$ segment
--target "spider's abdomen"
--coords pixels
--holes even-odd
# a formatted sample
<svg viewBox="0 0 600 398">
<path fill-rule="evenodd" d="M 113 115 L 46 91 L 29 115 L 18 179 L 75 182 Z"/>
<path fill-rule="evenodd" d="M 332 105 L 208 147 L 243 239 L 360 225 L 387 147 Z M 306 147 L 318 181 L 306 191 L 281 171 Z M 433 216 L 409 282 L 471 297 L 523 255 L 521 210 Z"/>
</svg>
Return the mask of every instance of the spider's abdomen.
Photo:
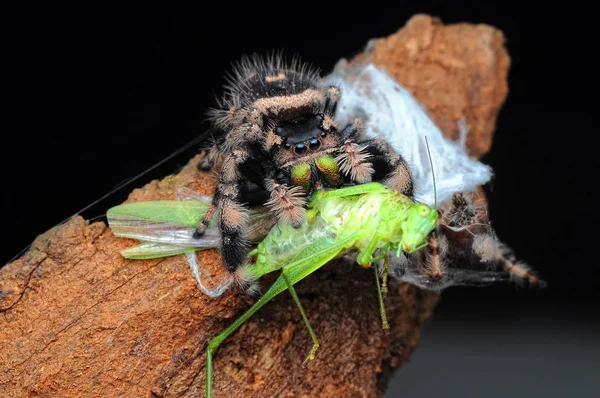
<svg viewBox="0 0 600 398">
<path fill-rule="evenodd" d="M 256 101 L 262 98 L 268 98 L 295 95 L 311 89 L 317 90 L 320 79 L 318 71 L 293 61 L 290 65 L 285 65 L 281 59 L 275 59 L 263 60 L 255 57 L 244 59 L 238 64 L 230 81 L 229 90 L 229 95 L 238 97 L 239 105 L 247 107 L 252 105 Z"/>
</svg>

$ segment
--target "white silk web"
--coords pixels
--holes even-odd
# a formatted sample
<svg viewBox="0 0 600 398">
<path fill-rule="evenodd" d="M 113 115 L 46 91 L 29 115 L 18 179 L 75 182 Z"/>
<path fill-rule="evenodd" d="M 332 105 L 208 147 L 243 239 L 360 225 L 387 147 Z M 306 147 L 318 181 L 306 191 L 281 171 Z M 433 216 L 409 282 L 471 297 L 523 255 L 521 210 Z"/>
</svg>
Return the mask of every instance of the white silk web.
<svg viewBox="0 0 600 398">
<path fill-rule="evenodd" d="M 340 127 L 347 125 L 354 117 L 362 118 L 365 123 L 367 138 L 382 138 L 391 144 L 396 151 L 404 157 L 409 166 L 415 186 L 415 201 L 434 206 L 434 192 L 428 153 L 424 137 L 427 136 L 436 177 L 438 201 L 442 203 L 452 197 L 453 193 L 475 190 L 478 185 L 482 185 L 489 181 L 492 176 L 492 169 L 468 155 L 465 146 L 467 131 L 465 123 L 459 123 L 461 134 L 459 141 L 447 139 L 407 89 L 403 87 L 384 70 L 372 64 L 349 66 L 338 64 L 334 71 L 324 79 L 325 83 L 339 86 L 342 93 L 336 114 L 336 121 Z"/>
</svg>

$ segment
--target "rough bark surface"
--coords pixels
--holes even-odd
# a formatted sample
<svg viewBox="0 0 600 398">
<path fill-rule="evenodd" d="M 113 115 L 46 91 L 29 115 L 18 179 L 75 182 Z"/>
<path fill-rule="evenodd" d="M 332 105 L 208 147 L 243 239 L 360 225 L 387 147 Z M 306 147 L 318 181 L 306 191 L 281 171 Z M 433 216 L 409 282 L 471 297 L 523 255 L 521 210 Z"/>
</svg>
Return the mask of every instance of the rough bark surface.
<svg viewBox="0 0 600 398">
<path fill-rule="evenodd" d="M 118 253 L 135 242 L 116 238 L 102 222 L 91 223 L 77 216 L 69 222 L 38 237 L 29 253 L 0 270 L 0 397 L 203 397 L 205 348 L 208 342 L 251 305 L 241 292 L 232 289 L 213 301 L 200 292 L 183 257 L 146 261 L 126 261 Z M 216 397 L 324 397 L 372 397 L 382 395 L 392 371 L 405 362 L 418 344 L 420 327 L 434 307 L 438 296 L 405 284 L 392 282 L 386 302 L 391 329 L 387 332 L 382 331 L 372 271 L 337 260 L 299 283 L 297 290 L 321 344 L 316 359 L 305 368 L 300 365 L 311 347 L 310 337 L 289 294 L 281 294 L 244 325 L 218 350 L 214 364 L 214 389 Z M 355 63 L 366 57 L 385 67 L 404 85 L 410 89 L 449 136 L 456 137 L 456 121 L 464 116 L 471 128 L 468 148 L 478 157 L 489 149 L 496 116 L 506 94 L 506 79 L 509 59 L 502 45 L 502 33 L 488 26 L 461 24 L 444 27 L 439 20 L 417 15 L 394 35 L 377 41 Z M 175 188 L 185 186 L 210 196 L 215 181 L 195 168 L 196 156 L 181 172 L 133 191 L 128 201 L 172 199 Z M 218 268 L 220 259 L 215 250 L 202 253 L 203 262 Z M 273 276 L 263 282 L 265 286 L 274 280 Z"/>
<path fill-rule="evenodd" d="M 435 123 L 452 139 L 457 139 L 459 135 L 458 120 L 465 118 L 469 133 L 467 141 L 470 152 L 473 156 L 480 157 L 489 151 L 498 113 L 506 98 L 508 91 L 507 77 L 510 64 L 510 59 L 504 45 L 505 39 L 502 32 L 488 25 L 463 23 L 444 26 L 440 20 L 426 15 L 415 15 L 402 29 L 386 38 L 371 43 L 365 55 L 373 62 L 386 68 L 390 74 L 411 91 L 414 96 L 426 107 Z"/>
</svg>

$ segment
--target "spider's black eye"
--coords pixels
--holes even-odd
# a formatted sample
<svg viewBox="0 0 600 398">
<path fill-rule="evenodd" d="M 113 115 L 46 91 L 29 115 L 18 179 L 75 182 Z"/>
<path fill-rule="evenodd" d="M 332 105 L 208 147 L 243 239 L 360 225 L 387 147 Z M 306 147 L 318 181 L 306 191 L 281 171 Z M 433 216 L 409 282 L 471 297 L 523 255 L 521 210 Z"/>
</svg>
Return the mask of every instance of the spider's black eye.
<svg viewBox="0 0 600 398">
<path fill-rule="evenodd" d="M 313 138 L 309 143 L 309 148 L 312 150 L 317 150 L 320 146 L 321 144 L 319 140 L 315 138 Z"/>
<path fill-rule="evenodd" d="M 327 136 L 325 135 L 327 135 L 325 131 L 324 131 L 319 135 L 323 138 Z"/>
<path fill-rule="evenodd" d="M 298 154 L 300 155 L 305 153 L 307 149 L 306 145 L 302 143 L 300 143 L 296 145 L 294 150 L 296 154 Z"/>
</svg>

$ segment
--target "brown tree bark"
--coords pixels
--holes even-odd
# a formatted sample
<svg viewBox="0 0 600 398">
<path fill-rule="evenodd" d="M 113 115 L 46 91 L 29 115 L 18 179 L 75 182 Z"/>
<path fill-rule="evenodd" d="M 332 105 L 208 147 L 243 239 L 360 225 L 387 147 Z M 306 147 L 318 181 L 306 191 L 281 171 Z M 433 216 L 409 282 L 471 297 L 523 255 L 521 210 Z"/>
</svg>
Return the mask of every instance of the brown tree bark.
<svg viewBox="0 0 600 398">
<path fill-rule="evenodd" d="M 25 255 L 0 270 L 0 397 L 204 397 L 205 344 L 251 305 L 235 288 L 212 300 L 200 292 L 183 256 L 149 261 L 126 261 L 118 253 L 135 242 L 116 238 L 102 221 L 91 223 L 78 216 L 40 236 Z M 321 344 L 315 360 L 304 369 L 301 364 L 311 346 L 311 340 L 290 295 L 283 293 L 265 307 L 219 348 L 214 363 L 214 390 L 217 397 L 327 396 L 344 397 L 367 397 L 382 396 L 392 372 L 408 359 L 419 342 L 419 329 L 434 307 L 438 296 L 403 283 L 391 282 L 386 304 L 391 330 L 382 331 L 373 273 L 345 261 L 333 262 L 299 283 L 297 290 Z M 429 16 L 417 15 L 394 35 L 373 42 L 353 62 L 369 60 L 385 67 L 401 83 L 411 90 L 447 135 L 457 137 L 457 121 L 464 116 L 471 131 L 468 142 L 472 155 L 480 156 L 489 150 L 496 117 L 506 95 L 509 58 L 503 46 L 503 33 L 489 26 L 461 24 L 447 26 Z M 132 191 L 129 201 L 173 198 L 173 190 L 183 185 L 209 196 L 215 184 L 209 175 L 196 171 L 197 156 L 179 173 Z M 219 266 L 219 256 L 214 250 L 202 253 L 204 263 Z M 262 283 L 266 286 L 274 280 L 273 276 Z"/>
</svg>

